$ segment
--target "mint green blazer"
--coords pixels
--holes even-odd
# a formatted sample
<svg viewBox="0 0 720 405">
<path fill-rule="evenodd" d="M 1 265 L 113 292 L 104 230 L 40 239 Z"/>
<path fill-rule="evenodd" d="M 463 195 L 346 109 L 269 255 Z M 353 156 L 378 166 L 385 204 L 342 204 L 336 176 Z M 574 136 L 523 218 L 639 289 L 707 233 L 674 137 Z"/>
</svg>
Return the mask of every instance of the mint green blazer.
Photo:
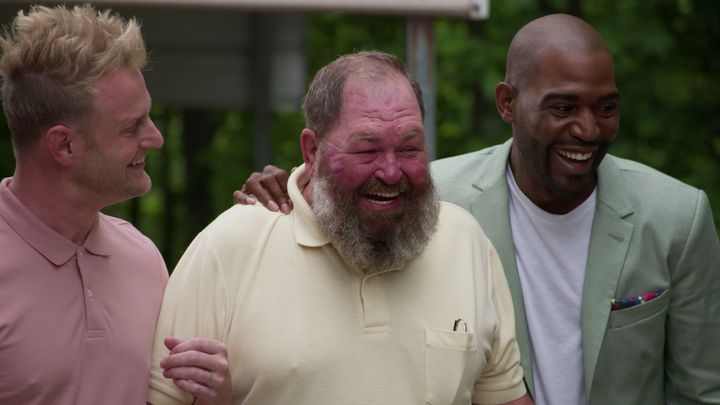
<svg viewBox="0 0 720 405">
<path fill-rule="evenodd" d="M 720 404 L 720 245 L 707 198 L 704 192 L 638 163 L 608 155 L 598 168 L 598 192 L 582 298 L 581 321 L 584 376 L 589 405 L 701 404 Z M 479 222 L 500 256 L 511 291 L 516 318 L 516 329 L 527 386 L 532 395 L 534 391 L 528 331 L 509 218 L 508 191 L 505 175 L 511 144 L 511 139 L 503 144 L 467 154 L 432 162 L 433 176 L 442 198 L 468 210 Z M 611 299 L 636 296 L 661 289 L 667 292 L 652 300 L 629 308 L 611 311 Z"/>
</svg>

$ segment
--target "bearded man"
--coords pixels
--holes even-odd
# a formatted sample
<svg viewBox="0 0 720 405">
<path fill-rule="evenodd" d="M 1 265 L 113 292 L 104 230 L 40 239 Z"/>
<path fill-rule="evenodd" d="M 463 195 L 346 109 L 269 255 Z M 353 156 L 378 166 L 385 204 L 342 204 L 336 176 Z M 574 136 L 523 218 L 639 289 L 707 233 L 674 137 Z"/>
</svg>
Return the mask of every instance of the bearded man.
<svg viewBox="0 0 720 405">
<path fill-rule="evenodd" d="M 514 331 L 514 320 L 510 294 L 496 252 L 470 215 L 456 206 L 439 202 L 429 172 L 423 126 L 423 108 L 419 87 L 396 57 L 375 51 L 342 56 L 319 71 L 310 86 L 304 105 L 307 126 L 300 135 L 304 164 L 290 178 L 289 194 L 296 209 L 289 215 L 271 212 L 260 206 L 234 206 L 219 217 L 193 241 L 169 280 L 157 328 L 152 361 L 150 402 L 157 404 L 191 403 L 193 398 L 180 392 L 162 373 L 183 366 L 183 359 L 166 353 L 163 336 L 214 338 L 227 343 L 234 403 L 253 404 L 297 403 L 302 404 L 470 404 L 528 404 Z M 310 178 L 300 185 L 298 178 Z"/>
</svg>

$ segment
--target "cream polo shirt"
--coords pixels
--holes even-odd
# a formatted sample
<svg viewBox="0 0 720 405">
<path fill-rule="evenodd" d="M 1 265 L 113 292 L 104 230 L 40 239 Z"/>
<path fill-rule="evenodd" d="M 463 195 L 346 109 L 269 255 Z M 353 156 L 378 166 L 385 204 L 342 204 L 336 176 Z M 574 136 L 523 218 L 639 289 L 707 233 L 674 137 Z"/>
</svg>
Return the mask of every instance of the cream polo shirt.
<svg viewBox="0 0 720 405">
<path fill-rule="evenodd" d="M 100 214 L 83 245 L 79 247 L 50 228 L 29 211 L 7 187 L 11 179 L 4 179 L 0 184 L 0 404 L 45 405 L 49 404 L 112 405 L 145 404 L 150 352 L 155 324 L 168 274 L 161 256 L 154 244 L 126 221 Z"/>
<path fill-rule="evenodd" d="M 270 212 L 260 206 L 234 205 L 199 234 L 183 256 L 168 283 L 157 328 L 152 357 L 150 400 L 155 405 L 191 403 L 193 399 L 175 388 L 171 380 L 163 378 L 159 363 L 168 352 L 162 341 L 166 336 L 215 338 L 228 343 L 234 404 L 470 404 L 498 404 L 520 398 L 525 392 L 514 333 L 513 309 L 507 284 L 496 252 L 471 215 L 453 205 L 443 202 L 437 231 L 424 252 L 402 270 L 367 276 L 347 266 L 315 224 L 311 210 L 296 184 L 302 166 L 290 177 L 289 192 L 295 208 L 289 216 Z M 468 328 L 452 331 L 456 319 L 462 319 Z"/>
</svg>

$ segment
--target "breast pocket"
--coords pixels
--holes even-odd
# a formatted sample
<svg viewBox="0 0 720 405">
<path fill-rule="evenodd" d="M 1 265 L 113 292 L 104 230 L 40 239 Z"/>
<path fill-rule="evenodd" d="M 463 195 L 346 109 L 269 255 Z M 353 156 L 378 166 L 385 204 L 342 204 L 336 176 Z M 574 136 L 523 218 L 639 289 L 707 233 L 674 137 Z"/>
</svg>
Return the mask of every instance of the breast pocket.
<svg viewBox="0 0 720 405">
<path fill-rule="evenodd" d="M 665 290 L 662 294 L 651 300 L 635 306 L 615 311 L 611 311 L 609 322 L 609 328 L 612 329 L 622 328 L 642 321 L 649 320 L 666 312 L 669 302 L 669 290 Z"/>
<path fill-rule="evenodd" d="M 648 302 L 621 310 L 611 311 L 609 323 L 597 361 L 592 386 L 600 400 L 591 400 L 589 404 L 656 404 L 663 403 L 664 391 L 663 377 L 665 334 L 665 324 L 669 303 L 669 291 L 665 291 L 663 294 Z M 642 389 L 638 390 L 639 385 Z"/>
<path fill-rule="evenodd" d="M 427 404 L 440 405 L 462 404 L 466 405 L 471 403 L 471 394 L 477 371 L 480 370 L 477 344 L 475 334 L 471 332 L 460 332 L 426 328 L 425 333 L 425 342 L 426 392 Z"/>
</svg>

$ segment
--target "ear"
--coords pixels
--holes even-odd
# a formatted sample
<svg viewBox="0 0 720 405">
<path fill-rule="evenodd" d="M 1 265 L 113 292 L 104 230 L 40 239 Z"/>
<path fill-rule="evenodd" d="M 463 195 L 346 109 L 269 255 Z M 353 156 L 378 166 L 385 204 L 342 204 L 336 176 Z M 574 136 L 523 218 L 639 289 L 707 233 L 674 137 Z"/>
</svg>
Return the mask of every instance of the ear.
<svg viewBox="0 0 720 405">
<path fill-rule="evenodd" d="M 81 135 L 69 127 L 62 125 L 56 125 L 51 127 L 46 131 L 45 140 L 50 156 L 59 164 L 65 166 L 70 166 L 77 158 L 78 153 L 81 146 L 79 140 Z"/>
<path fill-rule="evenodd" d="M 310 129 L 306 128 L 302 130 L 300 137 L 301 150 L 307 173 L 313 173 L 313 167 L 317 160 L 317 153 L 319 153 L 319 144 L 316 133 Z"/>
<path fill-rule="evenodd" d="M 516 99 L 516 94 L 514 88 L 509 84 L 505 82 L 501 82 L 496 86 L 495 95 L 495 101 L 497 110 L 502 120 L 508 123 L 514 123 L 514 110 Z"/>
</svg>

